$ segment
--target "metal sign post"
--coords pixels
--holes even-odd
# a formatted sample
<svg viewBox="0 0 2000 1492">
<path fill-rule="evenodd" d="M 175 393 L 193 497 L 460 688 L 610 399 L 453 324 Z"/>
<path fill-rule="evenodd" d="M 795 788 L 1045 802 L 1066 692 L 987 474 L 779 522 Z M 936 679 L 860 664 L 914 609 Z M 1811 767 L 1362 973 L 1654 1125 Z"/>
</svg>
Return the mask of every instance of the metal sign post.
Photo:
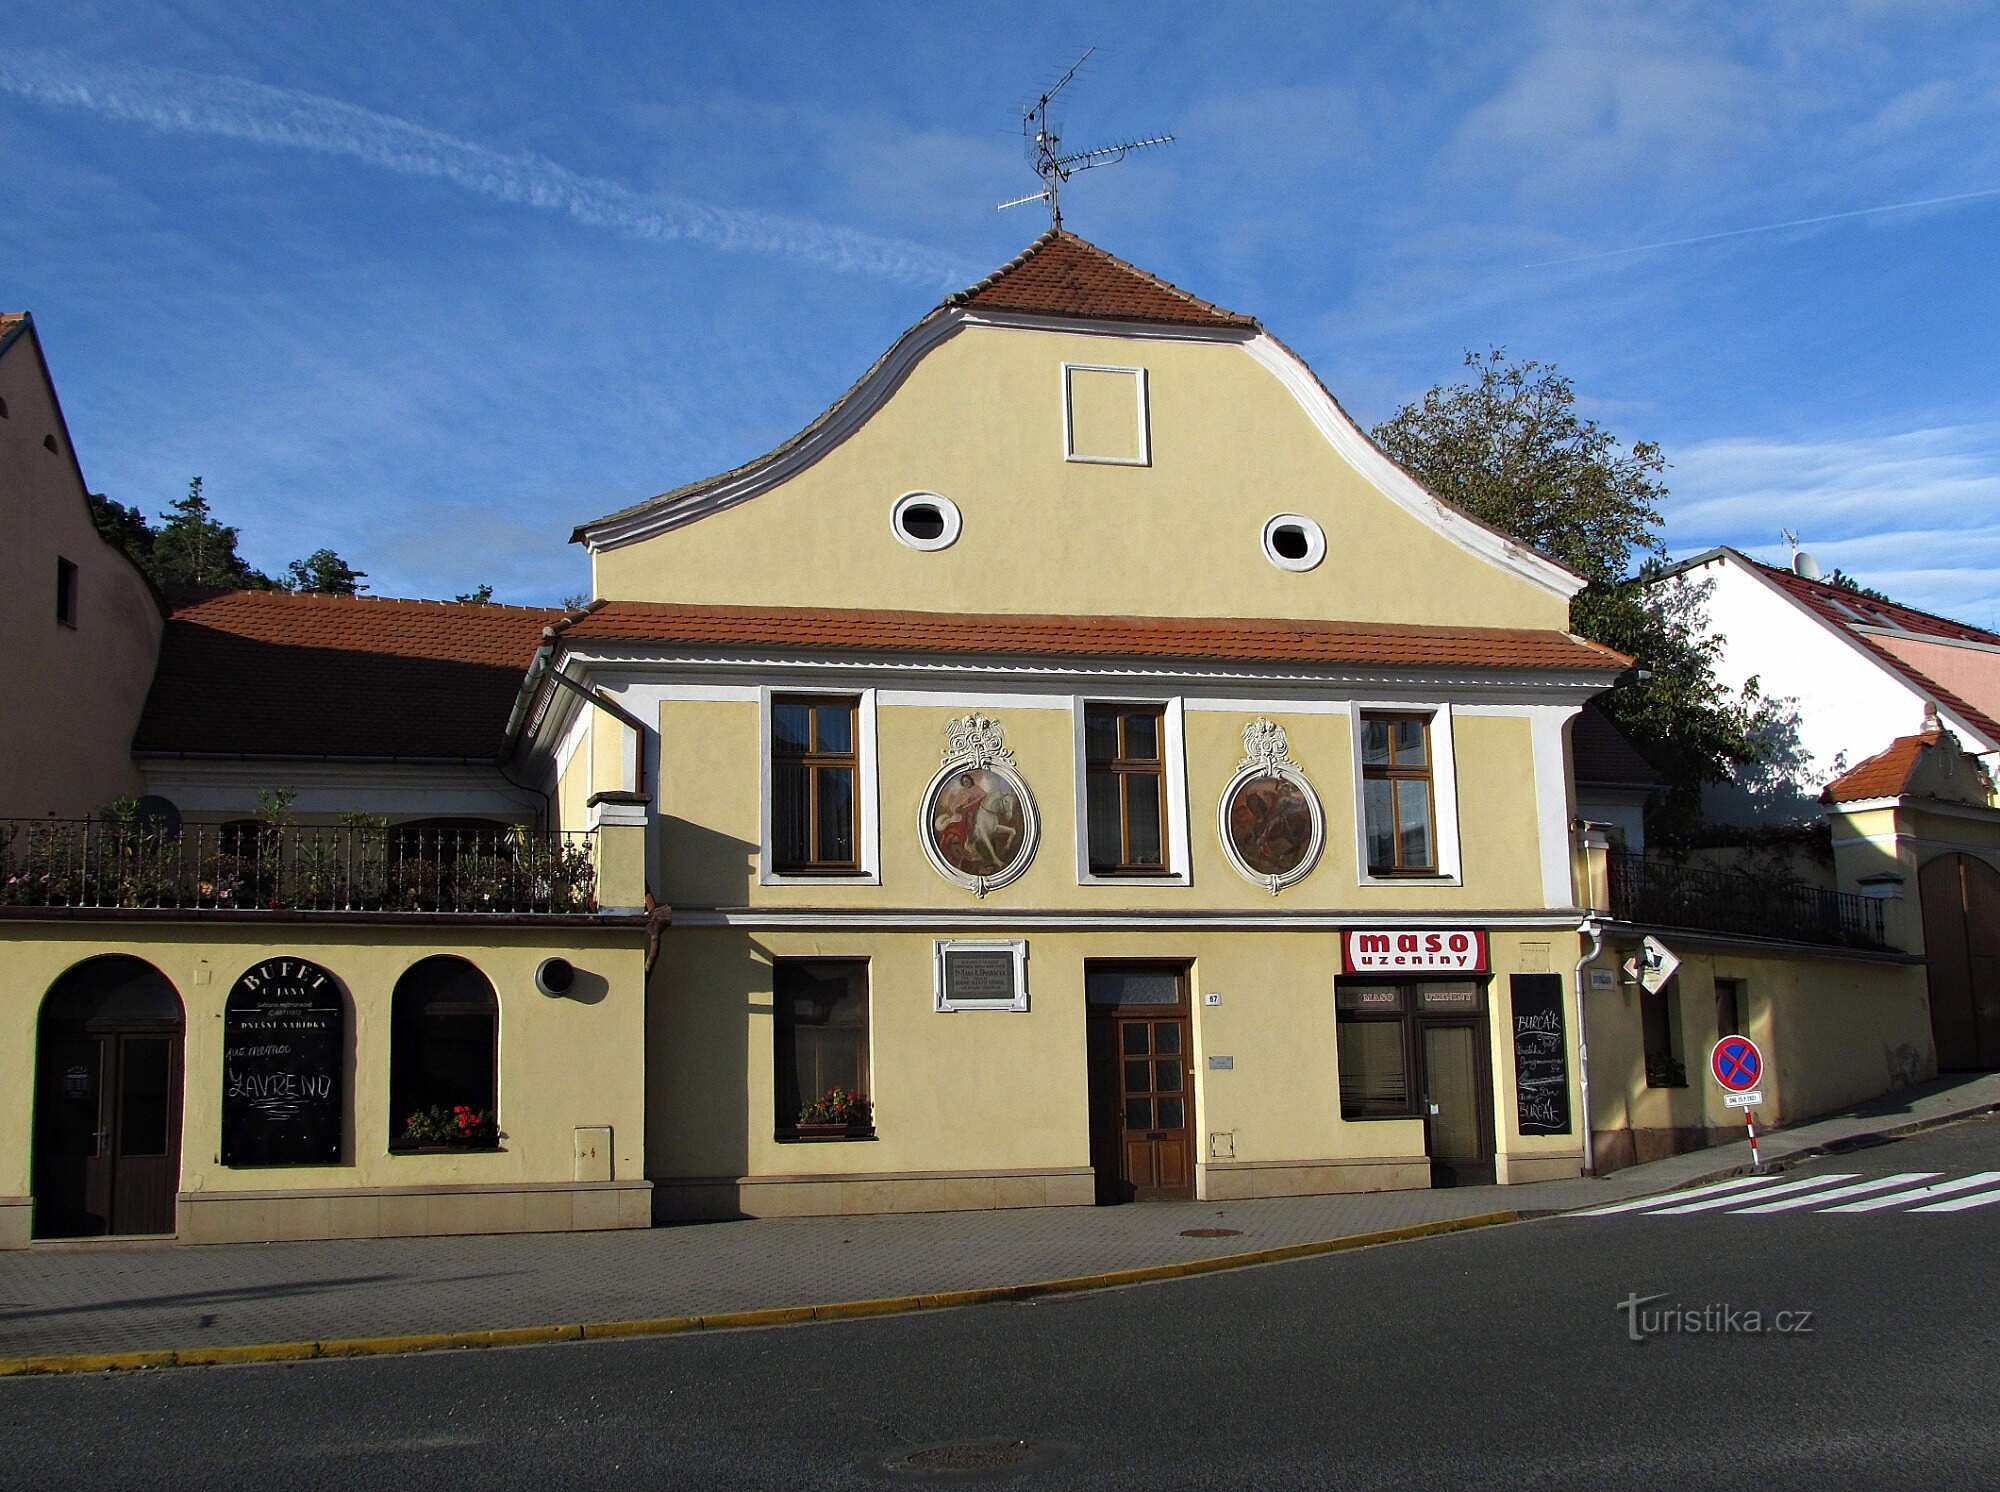
<svg viewBox="0 0 2000 1492">
<path fill-rule="evenodd" d="M 1710 1072 L 1725 1091 L 1725 1103 L 1731 1107 L 1740 1107 L 1744 1111 L 1754 1173 L 1761 1174 L 1761 1160 L 1754 1120 L 1754 1108 L 1764 1100 L 1758 1085 L 1765 1073 L 1765 1064 L 1760 1050 L 1750 1038 L 1738 1035 L 1724 1035 L 1711 1049 Z"/>
</svg>

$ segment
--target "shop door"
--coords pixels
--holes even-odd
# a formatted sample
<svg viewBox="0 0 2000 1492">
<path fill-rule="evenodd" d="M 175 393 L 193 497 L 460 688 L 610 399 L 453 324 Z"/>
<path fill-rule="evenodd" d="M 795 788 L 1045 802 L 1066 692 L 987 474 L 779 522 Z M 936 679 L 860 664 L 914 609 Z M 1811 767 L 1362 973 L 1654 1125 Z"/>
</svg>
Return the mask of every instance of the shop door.
<svg viewBox="0 0 2000 1492">
<path fill-rule="evenodd" d="M 89 974 L 50 994 L 39 1028 L 33 1157 L 34 1236 L 43 1238 L 174 1232 L 182 1090 L 182 1045 L 178 999 L 153 970 L 110 967 L 138 961 L 104 959 L 83 967 Z"/>
<path fill-rule="evenodd" d="M 1192 1199 L 1194 1178 L 1194 1127 L 1190 1025 L 1185 1002 L 1185 972 L 1179 966 L 1093 967 L 1086 976 L 1092 995 L 1089 1022 L 1091 1154 L 1099 1203 Z M 1113 1003 L 1120 995 L 1145 995 L 1155 1003 Z"/>
<path fill-rule="evenodd" d="M 1434 1187 L 1493 1182 L 1494 1170 L 1490 1092 L 1483 1055 L 1484 1025 L 1420 1023 L 1425 1082 L 1424 1104 L 1427 1152 L 1431 1161 Z"/>
<path fill-rule="evenodd" d="M 1979 1070 L 2000 1067 L 2000 871 L 1971 855 L 1950 853 L 1927 862 L 1920 868 L 1919 883 L 1933 1030 L 1940 1070 Z"/>
</svg>

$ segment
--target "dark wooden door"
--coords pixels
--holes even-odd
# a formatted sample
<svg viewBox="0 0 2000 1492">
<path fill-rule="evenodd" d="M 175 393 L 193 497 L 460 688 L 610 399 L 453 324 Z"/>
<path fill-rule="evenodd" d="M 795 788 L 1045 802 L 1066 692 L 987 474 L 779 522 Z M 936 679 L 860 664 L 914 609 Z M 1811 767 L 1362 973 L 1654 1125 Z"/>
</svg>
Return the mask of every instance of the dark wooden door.
<svg viewBox="0 0 2000 1492">
<path fill-rule="evenodd" d="M 34 1236 L 59 1237 L 172 1233 L 176 1224 L 183 1075 L 183 1037 L 178 998 L 156 972 L 127 959 L 99 959 L 66 977 L 46 1000 L 38 1028 L 33 1158 Z"/>
<path fill-rule="evenodd" d="M 1092 1007 L 1089 1019 L 1091 1152 L 1099 1202 L 1192 1199 L 1194 1186 L 1195 1132 L 1190 1022 L 1186 1006 L 1184 970 L 1134 970 L 1158 988 L 1163 974 L 1172 974 L 1171 988 L 1180 990 L 1180 1003 Z"/>
<path fill-rule="evenodd" d="M 1933 1029 L 1940 1070 L 1976 1070 L 2000 1068 L 2000 871 L 1972 855 L 1952 854 L 1938 857 L 1920 867 L 1919 882 Z"/>
<path fill-rule="evenodd" d="M 1495 1174 L 1489 1066 L 1485 1050 L 1486 1030 L 1484 1024 L 1420 1021 L 1425 1092 L 1426 1146 L 1432 1165 L 1434 1186 L 1491 1182 Z"/>
</svg>

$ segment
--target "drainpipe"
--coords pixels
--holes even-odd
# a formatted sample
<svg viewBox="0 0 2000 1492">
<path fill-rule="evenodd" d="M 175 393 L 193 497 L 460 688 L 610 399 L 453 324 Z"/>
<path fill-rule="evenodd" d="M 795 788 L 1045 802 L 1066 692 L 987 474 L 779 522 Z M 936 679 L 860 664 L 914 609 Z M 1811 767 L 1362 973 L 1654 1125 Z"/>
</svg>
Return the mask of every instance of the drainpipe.
<svg viewBox="0 0 2000 1492">
<path fill-rule="evenodd" d="M 1590 939 L 1590 948 L 1577 962 L 1573 975 L 1576 1018 L 1583 1159 L 1582 1174 L 1588 1178 L 1596 1175 L 1590 1101 L 1590 1075 L 1585 1004 L 1585 969 L 1602 952 L 1602 929 L 1594 915 L 1586 915 L 1577 931 Z"/>
</svg>

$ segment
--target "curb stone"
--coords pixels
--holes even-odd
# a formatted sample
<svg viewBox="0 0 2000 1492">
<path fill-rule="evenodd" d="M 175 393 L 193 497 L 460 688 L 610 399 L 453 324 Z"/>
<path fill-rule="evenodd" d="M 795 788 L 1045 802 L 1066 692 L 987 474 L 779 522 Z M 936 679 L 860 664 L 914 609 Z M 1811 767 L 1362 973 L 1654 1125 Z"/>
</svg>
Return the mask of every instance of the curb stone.
<svg viewBox="0 0 2000 1492">
<path fill-rule="evenodd" d="M 1013 1303 L 1183 1278 L 1460 1232 L 1519 1221 L 1523 1213 L 1498 1211 L 1343 1237 L 1059 1279 L 884 1298 L 646 1319 L 243 1345 L 0 1358 L 0 1377 L 69 1374 L 316 1360 L 672 1335 L 699 1331 L 732 1330 L 868 1318 L 986 1304 Z"/>
</svg>

